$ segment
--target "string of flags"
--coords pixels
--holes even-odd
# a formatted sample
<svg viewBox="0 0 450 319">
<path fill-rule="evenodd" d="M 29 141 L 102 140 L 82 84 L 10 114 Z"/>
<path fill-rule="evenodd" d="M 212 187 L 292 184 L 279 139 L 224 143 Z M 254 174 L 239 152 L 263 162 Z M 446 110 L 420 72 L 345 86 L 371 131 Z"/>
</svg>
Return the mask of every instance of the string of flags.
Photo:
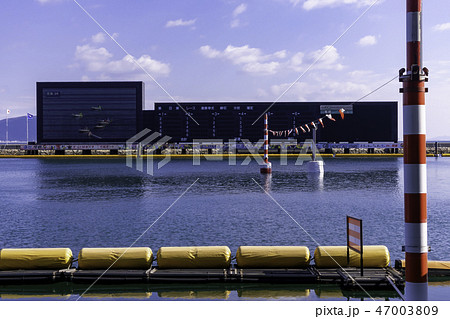
<svg viewBox="0 0 450 319">
<path fill-rule="evenodd" d="M 302 126 L 295 127 L 292 129 L 278 131 L 270 130 L 268 131 L 271 133 L 275 136 L 285 136 L 285 137 L 289 136 L 293 133 L 295 132 L 295 135 L 300 135 L 300 133 L 304 133 L 311 132 L 311 128 L 316 129 L 319 124 L 324 128 L 325 126 L 323 120 L 324 119 L 326 118 L 332 121 L 336 121 L 337 120 L 331 116 L 333 115 L 329 114 L 326 114 L 325 116 L 318 119 L 309 123 L 301 125 Z M 343 121 L 344 117 L 344 113 L 345 111 L 343 108 L 339 109 L 339 113 Z"/>
</svg>

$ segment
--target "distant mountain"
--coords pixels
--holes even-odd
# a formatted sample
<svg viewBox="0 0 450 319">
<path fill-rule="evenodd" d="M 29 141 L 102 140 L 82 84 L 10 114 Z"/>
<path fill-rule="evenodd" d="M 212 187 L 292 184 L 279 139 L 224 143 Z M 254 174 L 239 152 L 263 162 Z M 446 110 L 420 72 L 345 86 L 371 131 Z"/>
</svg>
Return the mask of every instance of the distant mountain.
<svg viewBox="0 0 450 319">
<path fill-rule="evenodd" d="M 27 138 L 26 131 L 26 123 L 27 119 L 25 115 L 20 117 L 10 118 L 8 120 L 8 142 L 26 142 Z M 29 141 L 36 141 L 36 117 L 34 116 L 33 118 L 28 120 L 29 130 Z M 2 119 L 4 120 L 0 120 L 0 142 L 4 143 L 6 140 L 6 119 Z"/>
</svg>

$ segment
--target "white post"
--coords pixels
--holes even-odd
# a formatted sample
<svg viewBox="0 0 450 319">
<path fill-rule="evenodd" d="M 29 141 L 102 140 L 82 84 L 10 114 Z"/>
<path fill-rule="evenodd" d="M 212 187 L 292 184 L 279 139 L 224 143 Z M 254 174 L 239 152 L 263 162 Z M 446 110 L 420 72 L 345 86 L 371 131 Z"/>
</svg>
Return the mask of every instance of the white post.
<svg viewBox="0 0 450 319">
<path fill-rule="evenodd" d="M 28 116 L 28 112 L 26 115 L 26 130 L 27 144 L 28 146 L 29 138 L 29 133 L 28 120 L 29 122 Z"/>
<path fill-rule="evenodd" d="M 6 121 L 6 144 L 8 144 L 8 112 L 7 110 Z"/>
<path fill-rule="evenodd" d="M 320 175 L 323 174 L 323 161 L 317 161 L 316 156 L 317 152 L 316 143 L 316 139 L 317 127 L 313 127 L 313 138 L 311 143 L 312 155 L 312 160 L 308 162 L 308 168 L 309 172 L 314 173 L 319 173 Z"/>
</svg>

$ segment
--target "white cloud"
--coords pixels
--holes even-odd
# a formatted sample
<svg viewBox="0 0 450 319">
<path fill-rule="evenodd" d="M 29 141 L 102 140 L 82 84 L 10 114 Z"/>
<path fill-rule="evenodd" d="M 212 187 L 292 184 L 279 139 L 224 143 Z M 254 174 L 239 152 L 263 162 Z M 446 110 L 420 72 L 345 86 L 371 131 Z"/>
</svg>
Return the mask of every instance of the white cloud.
<svg viewBox="0 0 450 319">
<path fill-rule="evenodd" d="M 256 91 L 256 95 L 260 98 L 264 98 L 268 97 L 268 93 L 263 89 L 262 88 L 258 88 Z"/>
<path fill-rule="evenodd" d="M 62 2 L 64 0 L 35 0 L 41 4 L 45 4 L 52 3 Z"/>
<path fill-rule="evenodd" d="M 314 65 L 314 69 L 324 69 L 341 70 L 345 67 L 337 61 L 340 61 L 340 56 L 336 48 L 333 46 L 326 45 L 321 49 L 308 54 L 306 61 L 309 64 L 315 61 L 320 58 L 320 60 Z"/>
<path fill-rule="evenodd" d="M 112 54 L 105 48 L 95 48 L 88 44 L 80 46 L 76 46 L 75 57 L 78 61 L 85 62 L 86 66 L 89 71 L 98 71 L 103 68 L 104 65 L 112 58 Z"/>
<path fill-rule="evenodd" d="M 230 27 L 233 28 L 240 26 L 240 21 L 238 18 L 238 16 L 245 12 L 247 9 L 247 4 L 243 3 L 241 4 L 235 8 L 232 14 L 233 18 L 234 18 L 230 23 Z"/>
<path fill-rule="evenodd" d="M 281 50 L 279 51 L 278 51 L 274 53 L 273 54 L 272 56 L 279 59 L 283 59 L 286 58 L 287 54 L 287 51 L 285 50 Z"/>
<path fill-rule="evenodd" d="M 199 50 L 202 55 L 208 58 L 215 58 L 220 56 L 221 52 L 212 48 L 208 45 L 207 45 L 200 47 L 200 49 Z"/>
<path fill-rule="evenodd" d="M 351 79 L 352 78 L 354 80 L 359 80 L 366 79 L 369 77 L 375 76 L 374 75 L 373 71 L 367 70 L 355 70 L 348 73 Z"/>
<path fill-rule="evenodd" d="M 450 22 L 448 23 L 438 24 L 433 27 L 433 31 L 445 31 L 450 30 Z"/>
<path fill-rule="evenodd" d="M 253 48 L 248 45 L 238 46 L 229 45 L 222 51 L 215 49 L 208 45 L 206 45 L 199 48 L 199 52 L 205 57 L 211 59 L 219 58 L 230 62 L 235 65 L 239 66 L 244 72 L 256 74 L 274 74 L 283 71 L 294 71 L 299 72 L 305 70 L 307 66 L 320 57 L 320 59 L 314 66 L 315 69 L 337 70 L 341 70 L 345 67 L 339 62 L 341 58 L 336 48 L 331 46 L 326 46 L 319 50 L 307 54 L 300 52 L 291 55 L 285 50 L 278 51 L 271 54 L 264 54 L 262 50 L 258 48 Z"/>
<path fill-rule="evenodd" d="M 372 46 L 376 44 L 377 42 L 377 38 L 375 36 L 371 35 L 366 35 L 368 36 L 365 36 L 358 41 L 358 44 L 363 47 L 370 46 Z"/>
<path fill-rule="evenodd" d="M 233 28 L 239 27 L 240 25 L 240 20 L 238 19 L 233 19 L 230 23 L 230 27 Z"/>
<path fill-rule="evenodd" d="M 107 38 L 110 38 L 103 32 L 99 32 L 91 37 L 91 41 L 94 43 L 98 44 L 103 43 L 105 42 Z M 112 36 L 115 39 L 117 39 L 119 35 L 118 33 L 113 33 Z"/>
<path fill-rule="evenodd" d="M 294 5 L 292 6 L 295 6 L 301 2 L 303 0 L 290 0 L 288 1 Z"/>
<path fill-rule="evenodd" d="M 167 28 L 173 27 L 188 26 L 193 26 L 195 23 L 197 19 L 186 20 L 180 19 L 176 19 L 178 20 L 173 20 L 167 21 L 166 25 L 164 26 Z"/>
<path fill-rule="evenodd" d="M 265 54 L 258 48 L 252 48 L 247 45 L 238 47 L 229 45 L 222 51 L 211 48 L 208 44 L 200 48 L 199 50 L 202 55 L 208 58 L 221 58 L 230 61 L 232 64 L 240 66 L 244 72 L 258 74 L 274 74 L 280 69 L 281 63 L 277 61 L 286 57 L 286 51 L 284 50 L 276 52 L 272 54 Z"/>
<path fill-rule="evenodd" d="M 264 56 L 261 50 L 257 48 L 252 48 L 247 45 L 239 47 L 231 46 L 233 45 L 228 45 L 223 52 L 223 56 L 231 61 L 235 64 L 243 64 L 257 62 L 267 60 L 270 56 Z"/>
<path fill-rule="evenodd" d="M 92 42 L 95 43 L 102 43 L 106 40 L 106 36 L 105 33 L 101 32 L 100 32 L 96 34 L 91 37 Z"/>
<path fill-rule="evenodd" d="M 243 71 L 250 73 L 265 74 L 275 74 L 278 70 L 280 66 L 279 62 L 272 61 L 272 62 L 265 63 L 255 62 L 247 63 L 243 65 Z"/>
<path fill-rule="evenodd" d="M 247 7 L 247 4 L 243 3 L 241 4 L 234 9 L 233 13 L 233 17 L 236 17 L 246 11 Z"/>
<path fill-rule="evenodd" d="M 129 55 L 124 56 L 122 59 L 116 60 L 113 59 L 113 55 L 105 48 L 97 48 L 89 44 L 78 46 L 77 45 L 75 53 L 75 58 L 79 63 L 78 65 L 90 72 L 100 73 L 100 76 L 106 78 L 113 74 L 118 75 L 132 75 L 135 73 L 141 73 L 143 72 L 141 68 L 133 62 L 133 57 Z M 170 65 L 153 59 L 148 55 L 143 55 L 140 57 L 134 60 L 153 76 L 162 75 L 168 75 L 170 72 Z"/>
<path fill-rule="evenodd" d="M 276 99 L 286 90 L 292 85 L 292 87 L 284 94 L 281 100 L 288 101 L 294 99 L 306 101 L 341 100 L 356 101 L 370 92 L 376 87 L 386 82 L 386 75 L 382 73 L 376 73 L 370 70 L 353 70 L 350 72 L 340 73 L 336 73 L 332 75 L 326 70 L 309 73 L 307 78 L 304 78 L 300 81 L 294 84 L 290 83 L 284 83 L 272 85 L 270 92 L 273 94 L 272 99 Z M 365 98 L 364 100 L 386 100 L 386 98 L 395 98 L 395 94 L 397 83 L 394 81 L 385 87 Z"/>
<path fill-rule="evenodd" d="M 295 71 L 299 72 L 303 70 L 303 61 L 305 54 L 302 52 L 298 52 L 291 57 L 289 63 L 289 67 Z"/>
<path fill-rule="evenodd" d="M 373 0 L 307 0 L 303 3 L 303 7 L 305 10 L 320 9 L 318 8 L 332 7 L 341 6 L 339 5 L 355 4 L 359 6 L 365 6 L 370 5 L 375 1 Z M 294 5 L 298 3 L 298 1 L 294 0 L 290 0 L 291 3 L 294 3 Z"/>
<path fill-rule="evenodd" d="M 273 85 L 271 88 L 271 92 L 277 97 L 284 93 L 288 89 L 289 89 L 283 96 L 282 100 L 290 100 L 295 99 L 301 101 L 333 100 L 356 100 L 371 90 L 369 86 L 358 82 L 331 80 L 325 73 L 320 76 L 308 78 L 308 82 L 298 82 L 293 85 L 290 83 L 284 83 L 277 85 Z"/>
<path fill-rule="evenodd" d="M 340 81 L 329 81 L 324 83 L 323 87 L 327 91 L 329 91 L 333 96 L 340 95 L 344 96 L 348 98 L 358 99 L 369 92 L 370 90 L 369 86 L 365 84 L 347 81 L 342 82 Z"/>
<path fill-rule="evenodd" d="M 270 89 L 273 95 L 278 98 L 284 93 L 283 98 L 287 98 L 287 100 L 294 99 L 298 101 L 307 101 L 307 97 L 311 91 L 311 86 L 304 82 L 298 82 L 294 84 L 290 83 L 285 83 L 277 85 L 272 85 Z M 288 90 L 285 94 L 284 92 L 287 90 Z"/>
</svg>

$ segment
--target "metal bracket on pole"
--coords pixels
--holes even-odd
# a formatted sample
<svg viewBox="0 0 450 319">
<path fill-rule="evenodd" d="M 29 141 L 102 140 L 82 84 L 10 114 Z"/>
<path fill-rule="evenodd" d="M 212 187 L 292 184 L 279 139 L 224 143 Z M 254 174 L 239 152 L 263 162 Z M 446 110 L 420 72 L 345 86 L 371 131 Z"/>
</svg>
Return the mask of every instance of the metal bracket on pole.
<svg viewBox="0 0 450 319">
<path fill-rule="evenodd" d="M 430 252 L 432 251 L 431 246 L 427 246 L 427 251 Z M 403 245 L 402 248 L 402 252 L 405 252 L 406 250 L 406 246 Z M 417 248 L 422 248 L 419 246 L 410 246 L 408 247 Z"/>
<path fill-rule="evenodd" d="M 429 70 L 425 67 L 421 70 L 419 69 L 419 65 L 415 64 L 411 66 L 411 70 L 408 70 L 407 73 L 405 68 L 400 69 L 399 72 L 399 82 L 417 81 L 422 82 L 428 82 L 428 74 Z"/>
</svg>

